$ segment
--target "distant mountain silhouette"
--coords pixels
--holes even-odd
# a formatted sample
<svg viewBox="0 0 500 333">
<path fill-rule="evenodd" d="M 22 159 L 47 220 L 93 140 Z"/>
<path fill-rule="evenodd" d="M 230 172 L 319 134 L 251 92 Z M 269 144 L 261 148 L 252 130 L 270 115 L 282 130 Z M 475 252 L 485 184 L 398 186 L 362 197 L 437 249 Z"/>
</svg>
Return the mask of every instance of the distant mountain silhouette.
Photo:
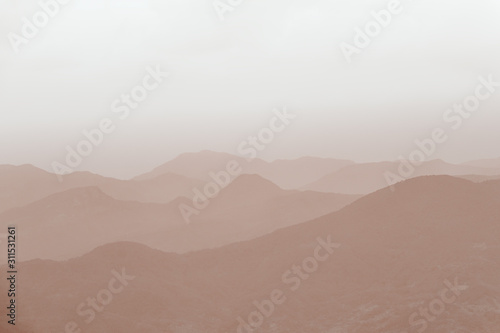
<svg viewBox="0 0 500 333">
<path fill-rule="evenodd" d="M 183 225 L 177 203 L 165 204 L 144 203 L 121 201 L 117 200 L 105 194 L 97 187 L 85 187 L 54 194 L 21 208 L 16 208 L 0 214 L 0 225 L 4 231 L 9 224 L 16 224 L 22 233 L 23 249 L 18 255 L 18 259 L 26 260 L 35 258 L 66 259 L 85 253 L 91 249 L 106 243 L 132 238 L 134 234 L 139 233 L 143 230 L 156 230 L 160 227 L 166 229 L 172 229 Z M 190 202 L 186 197 L 184 202 Z"/>
<path fill-rule="evenodd" d="M 136 240 L 170 252 L 184 252 L 217 247 L 238 241 L 249 240 L 261 236 L 278 229 L 304 222 L 317 217 L 336 211 L 357 200 L 361 196 L 303 191 L 283 190 L 271 182 L 257 175 L 242 175 L 221 191 L 216 198 L 210 200 L 209 205 L 201 211 L 199 217 L 194 216 L 188 228 L 179 228 L 162 232 L 152 231 L 137 236 Z"/>
<path fill-rule="evenodd" d="M 225 153 L 205 151 L 194 153 L 185 153 L 145 174 L 136 177 L 135 180 L 142 180 L 154 178 L 166 173 L 173 173 L 183 175 L 187 177 L 211 181 L 209 173 L 225 170 L 228 162 L 232 160 L 237 161 L 242 168 L 242 174 L 257 174 L 265 178 L 270 180 L 282 188 L 291 189 L 295 189 L 307 184 L 329 173 L 336 171 L 345 166 L 355 164 L 351 161 L 311 157 L 305 157 L 293 160 L 277 160 L 270 163 L 258 158 L 248 161 L 241 157 Z"/>
<path fill-rule="evenodd" d="M 143 181 L 135 181 L 121 180 L 105 177 L 87 172 L 76 172 L 62 177 L 63 181 L 59 182 L 57 176 L 30 165 L 14 166 L 0 165 L 0 209 L 0 213 L 15 207 L 21 207 L 50 195 L 81 187 L 96 186 L 116 199 L 145 202 L 167 203 L 180 196 L 188 196 L 192 189 L 204 183 L 200 180 L 192 179 L 187 177 L 170 173 L 151 179 Z"/>
<path fill-rule="evenodd" d="M 254 173 L 272 181 L 281 187 L 287 189 L 297 189 L 318 179 L 322 176 L 338 170 L 344 167 L 355 164 L 351 161 L 325 158 L 308 157 L 305 157 L 293 160 L 278 160 L 267 163 L 251 163 L 248 167 L 244 169 L 244 173 Z"/>
<path fill-rule="evenodd" d="M 327 192 L 351 194 L 367 194 L 383 188 L 389 185 L 384 176 L 386 172 L 391 172 L 398 175 L 398 168 L 401 162 L 378 162 L 376 163 L 370 163 L 351 165 L 343 168 L 338 171 L 331 173 L 312 183 L 303 187 L 304 189 L 321 192 Z M 415 171 L 411 174 L 411 178 L 429 175 L 450 175 L 454 176 L 465 175 L 496 175 L 500 174 L 500 168 L 496 169 L 482 168 L 470 166 L 449 164 L 441 160 L 431 160 L 415 168 Z"/>
<path fill-rule="evenodd" d="M 180 174 L 185 176 L 204 180 L 208 181 L 212 179 L 209 176 L 209 172 L 216 172 L 221 170 L 225 170 L 227 162 L 234 160 L 241 164 L 247 164 L 245 159 L 228 153 L 214 152 L 206 150 L 194 153 L 184 153 L 173 159 L 155 168 L 149 172 L 145 173 L 134 178 L 137 180 L 151 179 L 162 175 L 166 173 L 173 173 Z M 261 159 L 257 161 L 264 163 Z"/>
<path fill-rule="evenodd" d="M 77 256 L 103 244 L 124 240 L 135 240 L 163 250 L 174 252 L 184 252 L 221 246 L 234 242 L 259 237 L 280 228 L 303 222 L 339 209 L 359 198 L 356 196 L 282 190 L 271 182 L 256 175 L 242 175 L 218 194 L 220 195 L 211 201 L 208 207 L 193 218 L 192 224 L 188 225 L 181 214 L 180 205 L 193 206 L 192 200 L 185 197 L 180 197 L 166 204 L 145 203 L 117 200 L 106 194 L 98 187 L 77 188 L 54 194 L 20 208 L 15 208 L 0 214 L 0 227 L 4 230 L 8 224 L 17 224 L 22 230 L 25 244 L 19 258 L 25 260 L 37 258 L 62 260 Z"/>
</svg>

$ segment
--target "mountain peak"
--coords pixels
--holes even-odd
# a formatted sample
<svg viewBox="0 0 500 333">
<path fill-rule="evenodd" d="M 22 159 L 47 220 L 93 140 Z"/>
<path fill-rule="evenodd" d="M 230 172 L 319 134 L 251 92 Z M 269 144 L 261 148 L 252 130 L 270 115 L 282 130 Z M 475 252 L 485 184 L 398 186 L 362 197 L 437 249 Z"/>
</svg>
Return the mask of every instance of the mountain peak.
<svg viewBox="0 0 500 333">
<path fill-rule="evenodd" d="M 250 190 L 261 188 L 262 189 L 266 189 L 275 191 L 278 190 L 282 190 L 280 187 L 271 181 L 259 175 L 255 174 L 243 174 L 234 179 L 233 181 L 229 186 L 233 187 L 237 187 Z"/>
<path fill-rule="evenodd" d="M 72 207 L 79 206 L 83 206 L 94 203 L 100 203 L 98 204 L 114 202 L 118 201 L 109 196 L 102 191 L 99 187 L 95 186 L 76 188 L 61 192 L 53 194 L 39 201 L 32 204 L 33 205 L 51 206 Z"/>
</svg>

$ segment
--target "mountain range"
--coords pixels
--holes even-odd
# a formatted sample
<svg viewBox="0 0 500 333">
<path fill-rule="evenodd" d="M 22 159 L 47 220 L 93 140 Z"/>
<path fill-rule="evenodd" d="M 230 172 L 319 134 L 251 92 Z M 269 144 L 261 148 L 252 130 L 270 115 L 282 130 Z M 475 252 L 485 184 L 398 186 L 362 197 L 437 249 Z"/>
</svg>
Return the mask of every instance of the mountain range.
<svg viewBox="0 0 500 333">
<path fill-rule="evenodd" d="M 500 181 L 476 183 L 448 176 L 429 176 L 415 178 L 395 185 L 395 191 L 386 188 L 366 196 L 340 210 L 301 224 L 281 229 L 255 239 L 231 244 L 223 247 L 184 254 L 170 254 L 131 242 L 121 242 L 104 245 L 83 256 L 63 262 L 35 260 L 20 264 L 19 269 L 23 277 L 23 291 L 19 297 L 19 312 L 24 318 L 16 328 L 21 332 L 61 332 L 68 321 L 74 321 L 83 329 L 94 332 L 245 332 L 244 328 L 252 314 L 276 291 L 281 291 L 281 302 L 260 325 L 260 332 L 371 332 L 375 333 L 412 331 L 425 325 L 429 332 L 495 332 L 500 321 L 500 288 L 498 284 L 500 273 Z M 88 324 L 76 312 L 76 307 L 106 288 L 114 271 L 126 273 L 132 278 L 122 292 L 116 295 L 103 312 L 96 313 L 94 320 Z M 454 285 L 457 294 L 440 315 L 425 321 L 418 308 L 428 308 L 447 285 Z M 314 256 L 322 242 L 335 244 L 328 256 L 306 275 L 303 269 L 301 278 L 289 272 L 295 265 L 306 267 L 306 261 Z M 419 324 L 410 330 L 409 320 L 416 312 Z M 323 245 L 322 255 L 328 254 L 328 247 Z M 0 287 L 5 289 L 7 281 L 3 278 Z"/>
</svg>

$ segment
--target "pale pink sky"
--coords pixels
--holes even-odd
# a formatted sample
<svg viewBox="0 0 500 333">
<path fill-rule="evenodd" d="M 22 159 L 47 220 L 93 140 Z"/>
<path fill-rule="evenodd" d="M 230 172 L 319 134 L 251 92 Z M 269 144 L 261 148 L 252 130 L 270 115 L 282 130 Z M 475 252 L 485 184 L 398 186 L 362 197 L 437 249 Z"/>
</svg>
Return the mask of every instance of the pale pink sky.
<svg viewBox="0 0 500 333">
<path fill-rule="evenodd" d="M 340 42 L 353 40 L 354 28 L 370 21 L 370 11 L 384 9 L 389 1 L 263 0 L 244 1 L 224 22 L 219 20 L 209 0 L 168 1 L 74 0 L 16 55 L 6 39 L 9 32 L 20 32 L 23 16 L 33 16 L 39 1 L 8 1 L 0 4 L 0 68 L 0 164 L 30 163 L 49 170 L 51 161 L 64 159 L 66 145 L 75 145 L 81 138 L 81 130 L 95 127 L 102 118 L 115 116 L 110 109 L 111 102 L 136 85 L 144 75 L 146 66 L 158 64 L 171 72 L 171 77 L 162 85 L 85 160 L 80 169 L 108 174 L 119 168 L 122 177 L 143 172 L 184 152 L 207 149 L 234 153 L 239 143 L 268 123 L 273 108 L 285 106 L 299 117 L 259 156 L 266 159 L 291 158 L 306 155 L 343 158 L 359 161 L 393 160 L 414 150 L 413 140 L 428 136 L 434 127 L 444 126 L 442 116 L 445 110 L 474 92 L 480 75 L 494 75 L 500 82 L 500 6 L 497 1 L 483 1 L 480 6 L 472 0 L 402 1 L 405 10 L 349 65 L 339 49 Z M 499 156 L 500 89 L 458 130 L 450 132 L 450 140 L 438 150 L 435 157 L 454 162 Z"/>
</svg>

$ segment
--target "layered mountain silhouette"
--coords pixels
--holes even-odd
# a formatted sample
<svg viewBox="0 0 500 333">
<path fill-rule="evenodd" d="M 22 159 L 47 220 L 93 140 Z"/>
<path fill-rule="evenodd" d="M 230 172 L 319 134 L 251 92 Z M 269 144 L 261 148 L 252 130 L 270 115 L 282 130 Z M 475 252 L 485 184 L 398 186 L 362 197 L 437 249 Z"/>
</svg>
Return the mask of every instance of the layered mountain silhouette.
<svg viewBox="0 0 500 333">
<path fill-rule="evenodd" d="M 245 332 L 251 315 L 277 290 L 282 292 L 282 302 L 263 318 L 258 332 L 374 332 L 413 332 L 424 327 L 429 332 L 496 332 L 500 321 L 500 240 L 500 181 L 476 183 L 448 176 L 428 176 L 411 179 L 368 195 L 340 210 L 307 222 L 281 229 L 259 238 L 213 249 L 184 254 L 170 254 L 134 243 L 122 242 L 104 245 L 81 257 L 64 262 L 36 260 L 20 264 L 19 269 L 23 277 L 23 291 L 19 296 L 19 312 L 24 315 L 16 328 L 23 332 L 63 332 L 66 324 L 72 320 L 85 332 Z M 87 324 L 75 309 L 89 298 L 101 298 L 114 275 L 113 271 L 129 275 L 126 286 L 100 311 L 95 310 L 95 317 Z M 295 265 L 306 267 L 307 258 L 315 257 L 319 244 L 331 242 L 336 245 L 332 248 L 324 245 L 320 248 L 323 258 L 307 275 L 302 268 L 300 278 L 286 279 Z M 418 309 L 428 309 L 449 285 L 456 287 L 446 295 L 450 300 L 439 314 L 424 320 Z M 219 197 L 221 201 L 228 200 L 238 193 L 235 187 Z M 85 194 L 92 200 L 98 200 L 102 193 L 89 188 Z M 235 186 L 248 186 L 256 181 L 253 177 L 241 179 Z M 420 323 L 411 328 L 410 319 L 415 312 Z M 0 288 L 5 291 L 7 280 L 1 279 Z M 0 300 L 5 305 L 6 295 L 1 293 Z M 275 196 L 270 184 L 265 190 Z M 259 198 L 254 197 L 252 202 L 259 204 Z M 214 202 L 214 211 L 220 207 Z"/>
<path fill-rule="evenodd" d="M 180 220 L 166 217 L 178 215 L 178 204 L 163 204 L 129 202 L 117 200 L 105 194 L 98 187 L 87 187 L 73 189 L 60 193 L 55 194 L 21 208 L 16 208 L 0 214 L 0 224 L 5 231 L 8 225 L 13 224 L 18 226 L 23 249 L 18 256 L 18 260 L 26 260 L 36 258 L 56 259 L 57 260 L 70 258 L 82 254 L 95 247 L 110 242 L 122 240 L 126 237 L 145 229 L 154 230 L 160 225 L 170 228 L 178 227 L 183 224 Z"/>
<path fill-rule="evenodd" d="M 230 154 L 208 151 L 203 151 L 196 153 L 185 153 L 145 174 L 136 177 L 135 180 L 140 180 L 151 179 L 167 173 L 172 173 L 186 176 L 190 178 L 201 179 L 208 181 L 212 180 L 209 176 L 209 172 L 217 172 L 226 169 L 226 166 L 229 161 L 235 161 L 240 165 L 243 174 L 257 174 L 265 178 L 270 180 L 279 186 L 286 189 L 296 189 L 316 180 L 325 175 L 338 170 L 346 166 L 354 164 L 352 161 L 311 157 L 305 157 L 294 160 L 278 160 L 271 162 L 267 162 L 261 159 L 256 158 L 248 161 L 244 158 Z"/>
<path fill-rule="evenodd" d="M 270 163 L 256 158 L 250 162 L 243 158 L 229 154 L 206 151 L 195 153 L 189 153 L 183 154 L 145 174 L 138 176 L 132 180 L 120 180 L 87 172 L 76 172 L 58 177 L 53 174 L 30 165 L 13 166 L 9 165 L 0 165 L 0 213 L 15 207 L 20 207 L 41 199 L 49 195 L 80 187 L 93 186 L 99 187 L 103 192 L 118 200 L 163 203 L 167 203 L 181 196 L 188 196 L 192 194 L 192 189 L 201 186 L 212 180 L 209 173 L 225 170 L 229 161 L 236 161 L 241 165 L 243 174 L 257 174 L 272 181 L 282 188 L 291 189 L 297 189 L 331 172 L 354 163 L 349 161 L 308 157 L 292 160 L 278 160 Z"/>
<path fill-rule="evenodd" d="M 20 258 L 26 260 L 37 258 L 60 260 L 81 255 L 100 245 L 121 240 L 135 240 L 163 250 L 180 253 L 219 246 L 264 235 L 277 229 L 303 222 L 337 210 L 359 198 L 359 196 L 283 190 L 271 182 L 256 175 L 243 175 L 223 189 L 217 197 L 209 202 L 207 208 L 197 216 L 188 224 L 181 214 L 181 205 L 193 207 L 193 201 L 185 197 L 180 197 L 166 204 L 133 202 L 114 199 L 97 187 L 76 188 L 55 194 L 20 208 L 15 208 L 0 214 L 0 226 L 4 231 L 9 224 L 18 224 L 24 243 Z"/>
<path fill-rule="evenodd" d="M 273 183 L 257 175 L 242 175 L 221 191 L 216 198 L 210 200 L 208 206 L 200 212 L 199 216 L 193 216 L 188 226 L 171 230 L 148 232 L 136 236 L 136 240 L 148 245 L 171 252 L 185 252 L 216 247 L 239 241 L 249 240 L 266 234 L 278 229 L 301 223 L 340 209 L 357 200 L 360 196 L 326 193 L 321 193 L 309 191 L 283 190 Z"/>
<path fill-rule="evenodd" d="M 375 163 L 369 163 L 350 165 L 324 176 L 318 180 L 301 188 L 304 189 L 321 192 L 327 192 L 351 194 L 367 194 L 383 188 L 391 184 L 387 181 L 385 174 L 389 172 L 395 175 L 400 176 L 399 172 L 400 162 L 379 162 Z M 409 175 L 401 178 L 411 178 L 428 175 L 448 175 L 457 176 L 466 175 L 489 176 L 498 176 L 500 173 L 500 168 L 491 168 L 463 165 L 456 165 L 445 162 L 441 160 L 434 160 L 432 161 L 424 162 L 419 166 L 415 166 L 413 170 Z"/>
<path fill-rule="evenodd" d="M 92 186 L 98 187 L 107 194 L 118 200 L 160 203 L 167 203 L 181 196 L 187 196 L 195 186 L 203 185 L 202 181 L 171 173 L 166 173 L 152 179 L 142 181 L 122 180 L 106 177 L 86 172 L 75 172 L 71 174 L 62 176 L 62 181 L 55 175 L 30 165 L 14 166 L 2 165 L 0 169 L 0 212 L 4 212 L 12 208 L 21 207 L 50 195 L 78 188 Z"/>
</svg>

